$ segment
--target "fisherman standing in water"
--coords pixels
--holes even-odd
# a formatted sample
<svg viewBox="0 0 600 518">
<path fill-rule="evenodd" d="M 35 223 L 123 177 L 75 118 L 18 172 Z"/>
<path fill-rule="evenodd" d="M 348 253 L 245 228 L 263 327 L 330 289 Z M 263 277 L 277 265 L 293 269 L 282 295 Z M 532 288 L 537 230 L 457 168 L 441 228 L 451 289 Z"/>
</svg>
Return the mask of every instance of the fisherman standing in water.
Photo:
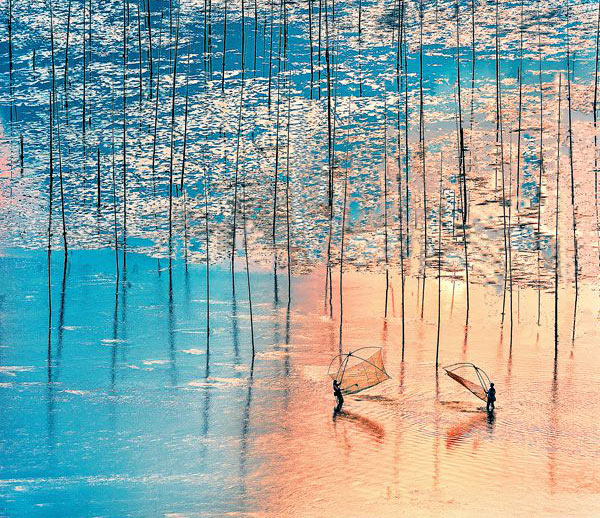
<svg viewBox="0 0 600 518">
<path fill-rule="evenodd" d="M 335 407 L 335 411 L 336 413 L 341 411 L 344 401 L 340 385 L 341 384 L 336 381 L 338 380 L 333 380 L 333 388 L 334 396 L 336 397 L 337 401 L 337 406 Z"/>
<path fill-rule="evenodd" d="M 496 395 L 496 391 L 494 387 L 494 383 L 490 383 L 490 387 L 488 391 L 487 392 L 487 404 L 486 408 L 488 413 L 494 411 L 495 407 Z"/>
</svg>

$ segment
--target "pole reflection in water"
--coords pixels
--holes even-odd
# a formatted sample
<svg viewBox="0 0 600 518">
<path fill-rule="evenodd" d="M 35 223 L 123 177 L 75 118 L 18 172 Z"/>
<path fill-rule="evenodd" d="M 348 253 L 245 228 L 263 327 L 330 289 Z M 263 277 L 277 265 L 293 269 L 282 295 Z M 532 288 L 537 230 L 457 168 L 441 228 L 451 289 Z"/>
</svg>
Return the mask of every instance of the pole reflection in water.
<svg viewBox="0 0 600 518">
<path fill-rule="evenodd" d="M 60 368 L 60 362 L 62 355 L 64 333 L 65 311 L 66 290 L 67 282 L 67 275 L 68 263 L 67 258 L 65 255 L 63 264 L 61 288 L 60 303 L 59 312 L 58 335 L 57 360 L 56 359 L 57 368 Z"/>
<path fill-rule="evenodd" d="M 555 358 L 554 363 L 553 372 L 550 395 L 549 424 L 549 429 L 547 449 L 548 475 L 549 490 L 552 495 L 556 490 L 557 478 L 556 473 L 557 467 L 556 434 L 558 427 L 558 362 Z"/>
<path fill-rule="evenodd" d="M 239 462 L 239 473 L 241 490 L 244 497 L 247 493 L 247 483 L 248 471 L 247 464 L 250 446 L 249 445 L 249 439 L 251 424 L 251 411 L 253 390 L 254 378 L 254 362 L 252 362 L 247 382 L 247 389 L 242 418 L 240 443 Z"/>
<path fill-rule="evenodd" d="M 54 393 L 53 362 L 52 339 L 52 304 L 51 281 L 51 257 L 49 251 L 48 256 L 48 319 L 47 342 L 47 377 L 46 381 L 47 387 L 47 392 L 46 396 L 47 402 L 47 421 L 46 425 L 47 431 L 47 443 L 50 450 L 54 444 L 54 424 L 55 414 Z"/>
<path fill-rule="evenodd" d="M 122 282 L 120 283 L 121 289 L 121 312 L 120 325 L 121 335 L 120 339 L 124 346 L 121 349 L 121 355 L 122 361 L 125 361 L 126 347 L 128 336 L 127 316 L 128 312 L 128 290 L 130 286 L 130 282 L 128 280 L 128 267 L 124 258 L 122 268 Z M 124 257 L 125 259 L 125 251 L 124 253 Z"/>
<path fill-rule="evenodd" d="M 177 386 L 177 365 L 175 339 L 175 319 L 176 321 L 174 306 L 172 284 L 171 286 L 171 278 L 169 283 L 168 306 L 168 327 L 167 331 L 168 335 L 170 371 L 170 380 L 172 388 Z M 208 358 L 208 350 L 206 355 Z M 171 269 L 170 274 L 171 276 Z"/>
<path fill-rule="evenodd" d="M 51 263 L 51 249 L 49 245 L 47 255 L 47 309 L 48 313 L 47 330 L 47 429 L 48 445 L 52 444 L 53 436 L 53 412 L 52 385 L 52 286 Z"/>
<path fill-rule="evenodd" d="M 118 316 L 119 304 L 119 285 L 118 280 L 115 284 L 114 299 L 114 308 L 112 324 L 111 360 L 110 365 L 110 391 L 113 396 L 113 403 L 116 390 L 116 379 L 117 359 L 119 339 L 119 320 Z M 113 431 L 115 428 L 115 421 L 114 423 L 115 414 L 114 403 L 111 407 L 111 415 L 113 419 Z"/>
<path fill-rule="evenodd" d="M 439 371 L 436 365 L 435 380 L 435 395 L 434 418 L 434 446 L 433 469 L 433 487 L 432 489 L 436 495 L 436 498 L 439 498 L 440 470 L 440 423 L 441 419 L 440 412 L 440 398 L 439 375 Z"/>
<path fill-rule="evenodd" d="M 289 406 L 291 394 L 291 364 L 290 343 L 291 333 L 290 329 L 291 319 L 291 313 L 290 304 L 288 303 L 286 310 L 285 337 L 284 357 L 283 368 L 283 381 L 284 385 L 283 392 L 283 412 L 287 412 Z"/>
<path fill-rule="evenodd" d="M 205 440 L 208 439 L 210 414 L 211 388 L 208 384 L 208 381 L 210 377 L 210 353 L 207 351 L 206 355 L 204 376 L 205 384 L 203 391 L 202 419 L 202 426 L 201 433 Z"/>
</svg>

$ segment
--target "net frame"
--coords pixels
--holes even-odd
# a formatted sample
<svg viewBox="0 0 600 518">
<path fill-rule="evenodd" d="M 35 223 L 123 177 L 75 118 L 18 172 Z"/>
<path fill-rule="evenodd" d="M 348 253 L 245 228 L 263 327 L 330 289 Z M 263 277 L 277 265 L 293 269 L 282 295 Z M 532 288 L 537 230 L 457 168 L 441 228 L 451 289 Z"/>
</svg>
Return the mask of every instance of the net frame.
<svg viewBox="0 0 600 518">
<path fill-rule="evenodd" d="M 487 394 L 491 382 L 489 377 L 485 371 L 472 363 L 464 362 L 461 363 L 457 363 L 443 367 L 443 368 L 448 376 L 463 386 L 478 398 L 485 402 L 487 401 Z M 476 375 L 480 385 L 480 388 L 470 380 L 454 372 L 455 371 L 464 368 L 472 368 Z"/>
<path fill-rule="evenodd" d="M 341 386 L 348 369 L 353 369 L 362 367 L 364 378 L 367 382 L 360 385 L 354 384 L 341 389 L 342 393 L 347 395 L 357 393 L 377 385 L 391 378 L 384 368 L 382 355 L 383 347 L 368 346 L 337 355 L 331 361 L 328 370 L 328 374 L 332 379 L 337 381 Z M 348 365 L 352 357 L 361 361 L 349 367 Z M 340 363 L 333 373 L 332 366 L 337 359 Z M 381 366 L 376 364 L 375 357 L 378 357 Z M 367 365 L 371 370 L 371 374 L 367 370 Z M 371 351 L 369 355 L 365 354 L 366 351 Z M 374 373 L 374 377 L 369 375 Z M 357 389 L 352 389 L 355 385 Z"/>
</svg>

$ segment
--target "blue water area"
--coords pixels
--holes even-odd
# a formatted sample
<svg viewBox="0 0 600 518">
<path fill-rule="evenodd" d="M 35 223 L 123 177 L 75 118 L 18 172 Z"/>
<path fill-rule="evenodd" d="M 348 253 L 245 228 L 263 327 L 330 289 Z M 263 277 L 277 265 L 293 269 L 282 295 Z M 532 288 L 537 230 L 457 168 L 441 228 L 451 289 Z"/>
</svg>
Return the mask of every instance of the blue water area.
<svg viewBox="0 0 600 518">
<path fill-rule="evenodd" d="M 232 298 L 230 271 L 216 267 L 211 270 L 210 343 L 206 339 L 206 292 L 204 264 L 185 267 L 182 261 L 174 262 L 170 284 L 167 262 L 128 253 L 126 272 L 120 256 L 121 277 L 116 284 L 114 252 L 107 250 L 72 252 L 64 269 L 63 253 L 51 254 L 51 326 L 49 331 L 48 263 L 45 251 L 27 252 L 9 250 L 0 260 L 0 516 L 162 516 L 169 513 L 192 513 L 216 515 L 255 507 L 246 485 L 250 475 L 261 468 L 261 458 L 248 455 L 249 443 L 270 430 L 269 419 L 259 417 L 285 403 L 286 394 L 272 379 L 289 370 L 289 358 L 284 354 L 263 354 L 275 348 L 285 352 L 285 316 L 273 301 L 273 275 L 252 273 L 257 360 L 252 367 L 250 324 L 245 271 L 237 273 L 237 298 Z"/>
</svg>

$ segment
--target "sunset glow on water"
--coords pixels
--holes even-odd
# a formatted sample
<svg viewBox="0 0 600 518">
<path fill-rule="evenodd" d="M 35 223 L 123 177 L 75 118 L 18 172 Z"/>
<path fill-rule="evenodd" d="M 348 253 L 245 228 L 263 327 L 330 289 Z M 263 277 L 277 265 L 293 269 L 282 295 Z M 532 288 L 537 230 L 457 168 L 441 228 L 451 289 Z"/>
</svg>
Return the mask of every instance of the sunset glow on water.
<svg viewBox="0 0 600 518">
<path fill-rule="evenodd" d="M 268 2 L 128 0 L 17 3 L 7 0 L 0 25 L 0 494 L 0 517 L 22 516 L 348 518 L 407 516 L 593 517 L 600 515 L 599 334 L 600 308 L 599 109 L 600 4 L 586 0 L 502 2 L 438 0 Z M 495 384 L 497 399 L 494 412 L 442 368 L 458 362 L 477 365 Z M 336 411 L 331 373 L 345 393 L 342 411 Z M 381 348 L 381 357 L 360 357 L 363 348 Z M 475 376 L 476 393 L 485 394 L 488 382 Z"/>
</svg>

